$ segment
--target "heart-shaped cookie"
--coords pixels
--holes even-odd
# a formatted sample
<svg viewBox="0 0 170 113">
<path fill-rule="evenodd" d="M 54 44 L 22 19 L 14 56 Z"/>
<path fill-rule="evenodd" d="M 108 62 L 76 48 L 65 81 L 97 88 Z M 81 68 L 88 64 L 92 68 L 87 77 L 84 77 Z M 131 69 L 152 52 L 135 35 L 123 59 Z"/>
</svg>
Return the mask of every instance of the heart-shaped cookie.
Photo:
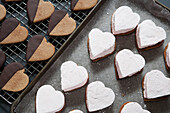
<svg viewBox="0 0 170 113">
<path fill-rule="evenodd" d="M 57 113 L 61 111 L 63 108 L 65 104 L 65 98 L 62 92 L 58 91 L 57 91 L 50 85 L 44 85 L 40 87 L 37 92 L 36 97 L 36 113 L 53 113 L 57 112 Z"/>
<path fill-rule="evenodd" d="M 113 104 L 113 103 L 115 99 L 115 95 L 112 89 L 105 87 L 105 86 L 102 82 L 98 81 L 96 81 L 91 83 L 87 86 L 86 91 L 86 105 L 88 109 L 89 112 L 93 112 L 96 111 L 101 110 L 108 107 Z"/>
<path fill-rule="evenodd" d="M 2 50 L 0 48 L 0 69 L 2 67 L 6 60 L 6 57 Z"/>
<path fill-rule="evenodd" d="M 142 56 L 138 54 L 134 54 L 131 50 L 127 49 L 124 49 L 120 51 L 116 54 L 115 59 L 115 69 L 117 76 L 118 79 L 122 79 L 123 78 L 132 76 L 136 74 L 141 71 L 142 71 L 143 67 L 144 69 L 145 64 L 145 60 Z"/>
<path fill-rule="evenodd" d="M 41 61 L 46 60 L 52 57 L 55 52 L 55 48 L 51 43 L 47 42 L 46 38 L 44 36 L 40 35 L 36 35 L 32 37 L 29 41 L 27 46 L 26 55 L 26 60 L 30 62 L 37 61 Z"/>
<path fill-rule="evenodd" d="M 151 100 L 161 97 L 165 96 L 170 95 L 170 89 L 168 88 L 170 85 L 170 78 L 165 77 L 165 76 L 161 71 L 157 70 L 153 70 L 149 72 L 144 76 L 143 81 L 143 91 L 144 99 L 147 100 Z"/>
<path fill-rule="evenodd" d="M 166 38 L 166 33 L 164 29 L 155 25 L 155 23 L 151 20 L 146 20 L 144 21 L 140 24 L 138 25 L 136 33 L 136 39 L 137 45 L 139 49 L 149 49 L 157 47 L 161 45 Z"/>
<path fill-rule="evenodd" d="M 81 10 L 85 10 L 93 8 L 96 4 L 97 4 L 98 0 L 71 0 L 71 10 L 76 11 Z"/>
<path fill-rule="evenodd" d="M 85 85 L 88 81 L 88 74 L 87 70 L 83 67 L 82 66 L 78 66 L 77 64 L 72 61 L 66 61 L 68 62 L 64 62 L 61 66 L 60 71 L 61 69 L 61 86 L 63 91 L 64 89 L 64 92 L 71 91 L 81 87 Z"/>
<path fill-rule="evenodd" d="M 2 5 L 0 3 L 0 21 L 4 19 L 6 15 L 6 8 Z"/>
<path fill-rule="evenodd" d="M 28 36 L 28 30 L 24 27 L 20 25 L 19 21 L 14 18 L 9 18 L 5 20 L 2 24 L 0 31 L 0 44 L 9 44 L 21 42 L 25 40 L 26 40 L 26 39 Z"/>
<path fill-rule="evenodd" d="M 68 113 L 84 113 L 80 110 L 73 110 Z"/>
<path fill-rule="evenodd" d="M 52 15 L 49 22 L 48 30 L 48 34 L 51 36 L 63 36 L 71 34 L 75 29 L 76 28 L 76 24 L 75 20 L 70 17 L 69 16 L 67 12 L 68 11 L 62 10 L 56 10 Z"/>
<path fill-rule="evenodd" d="M 27 86 L 29 82 L 29 78 L 24 72 L 25 70 L 23 65 L 19 63 L 13 62 L 15 63 L 8 64 L 3 70 L 0 76 L 0 88 L 3 90 L 11 91 L 13 92 L 17 92 L 22 90 Z"/>
<path fill-rule="evenodd" d="M 124 104 L 121 108 L 119 113 L 152 113 L 147 110 L 145 110 L 136 102 L 128 102 Z"/>
<path fill-rule="evenodd" d="M 92 61 L 96 61 L 101 59 L 113 53 L 115 49 L 115 38 L 113 34 L 108 32 L 103 32 L 100 30 L 96 28 L 94 29 L 92 29 L 89 34 L 88 42 L 88 46 L 90 57 L 90 58 Z"/>
<path fill-rule="evenodd" d="M 170 70 L 170 41 L 165 48 L 164 51 L 164 56 L 165 64 L 167 69 Z"/>
<path fill-rule="evenodd" d="M 140 17 L 137 13 L 133 13 L 132 9 L 130 7 L 126 6 L 122 6 L 120 7 L 116 10 L 112 16 L 112 21 L 111 23 L 112 27 L 111 25 L 112 33 L 115 35 L 128 34 L 134 31 L 135 29 L 139 23 L 140 19 Z"/>
<path fill-rule="evenodd" d="M 27 3 L 27 11 L 29 19 L 30 22 L 33 23 L 40 22 L 40 21 L 48 19 L 52 14 L 53 13 L 55 9 L 52 3 L 51 2 L 47 2 L 46 0 L 46 2 L 42 0 L 28 0 Z"/>
</svg>

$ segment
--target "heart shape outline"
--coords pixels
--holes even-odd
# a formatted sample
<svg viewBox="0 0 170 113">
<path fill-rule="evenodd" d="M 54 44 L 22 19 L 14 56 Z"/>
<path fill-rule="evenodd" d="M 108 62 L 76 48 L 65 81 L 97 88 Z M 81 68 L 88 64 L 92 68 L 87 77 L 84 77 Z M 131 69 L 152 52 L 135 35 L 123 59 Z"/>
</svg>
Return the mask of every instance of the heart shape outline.
<svg viewBox="0 0 170 113">
<path fill-rule="evenodd" d="M 126 6 L 122 6 L 120 7 L 113 13 L 111 23 L 111 30 L 114 35 L 119 35 L 128 34 L 134 31 L 137 26 L 138 25 L 140 20 L 140 16 L 136 13 L 134 13 L 130 7 Z M 123 23 L 124 22 L 126 23 Z"/>
<path fill-rule="evenodd" d="M 53 13 L 55 9 L 55 8 L 52 3 L 48 1 L 40 0 L 38 6 L 37 11 L 35 17 L 33 21 L 35 23 L 48 19 Z"/>
<path fill-rule="evenodd" d="M 61 89 L 65 92 L 71 91 L 82 87 L 88 82 L 89 78 L 87 70 L 82 66 L 78 66 L 77 64 L 72 61 L 67 61 L 62 64 L 60 69 L 61 73 Z"/>
<path fill-rule="evenodd" d="M 116 46 L 115 41 L 116 40 L 113 34 L 112 34 L 108 32 L 103 32 L 99 29 L 97 28 L 95 28 L 91 30 L 89 34 L 89 37 L 87 42 L 88 44 L 88 48 L 90 56 L 90 59 L 93 61 L 97 61 L 112 54 L 115 50 Z"/>
<path fill-rule="evenodd" d="M 8 81 L 2 89 L 3 90 L 15 92 L 23 91 L 21 90 L 25 89 L 25 86 L 26 88 L 29 82 L 29 78 L 28 75 L 24 73 L 25 71 L 25 69 L 23 69 L 15 73 L 13 77 Z M 19 78 L 23 81 L 19 81 L 18 79 Z M 11 86 L 14 86 L 14 85 L 16 86 L 11 88 Z M 16 82 L 17 80 L 17 84 Z"/>
<path fill-rule="evenodd" d="M 161 71 L 157 70 L 151 70 L 150 72 L 146 73 L 146 74 L 143 78 L 142 85 L 143 91 L 144 101 L 147 101 L 156 100 L 163 97 L 170 95 L 170 90 L 167 88 L 170 84 L 170 78 L 167 78 Z"/>
<path fill-rule="evenodd" d="M 54 55 L 55 51 L 55 46 L 49 42 L 46 41 L 48 40 L 44 37 L 43 36 L 42 42 L 38 46 L 31 57 L 28 59 L 27 59 L 29 62 L 40 61 L 46 60 L 50 58 Z M 28 53 L 31 49 L 31 46 L 33 46 L 29 43 L 31 42 L 29 40 L 27 47 L 27 51 Z M 36 35 L 32 37 L 32 40 L 37 39 L 35 38 L 39 38 L 36 36 L 42 36 L 40 35 Z M 49 55 L 46 54 L 47 52 L 48 54 Z M 29 48 L 28 46 L 29 44 Z M 27 52 L 26 54 L 28 54 Z"/>
<path fill-rule="evenodd" d="M 13 18 L 7 18 L 2 24 L 2 26 L 0 30 L 0 34 L 2 35 L 1 39 L 2 38 L 0 42 L 0 44 L 10 44 L 22 42 L 27 39 L 28 35 L 28 30 L 23 26 L 21 26 L 21 25 L 17 19 Z"/>
<path fill-rule="evenodd" d="M 0 80 L 1 80 L 0 84 L 0 88 L 3 90 L 9 91 L 16 92 L 23 90 L 28 84 L 29 83 L 29 79 L 28 75 L 24 73 L 25 71 L 25 69 L 23 65 L 17 62 L 13 62 L 11 63 L 4 67 L 4 68 L 0 76 Z"/>
<path fill-rule="evenodd" d="M 37 92 L 36 97 L 36 113 L 49 112 L 47 113 L 59 112 L 64 108 L 65 104 L 65 97 L 62 92 L 58 91 L 57 91 L 50 85 L 44 85 L 40 87 Z M 39 108 L 40 107 L 42 108 Z"/>
<path fill-rule="evenodd" d="M 139 54 L 134 54 L 131 50 L 127 49 L 122 49 L 124 50 L 119 51 L 116 55 L 114 60 L 115 70 L 117 77 L 117 79 L 121 79 L 123 78 L 130 77 L 140 72 L 141 72 L 145 65 L 145 59 Z M 140 63 L 142 64 L 137 64 Z M 137 68 L 139 69 L 136 69 Z"/>
<path fill-rule="evenodd" d="M 49 22 L 48 29 L 48 35 L 53 36 L 66 36 L 71 34 L 76 28 L 76 22 L 73 18 L 69 17 L 69 14 L 64 10 L 56 10 L 52 15 Z"/>
<path fill-rule="evenodd" d="M 100 81 L 96 81 L 91 83 L 87 86 L 86 91 L 86 106 L 89 112 L 92 112 L 101 110 L 108 107 L 112 105 L 115 99 L 115 95 L 112 89 L 107 87 L 105 87 L 105 85 Z M 102 100 L 101 98 L 102 96 Z"/>
<path fill-rule="evenodd" d="M 136 41 L 138 49 L 151 49 L 161 45 L 166 38 L 166 34 L 165 30 L 161 27 L 157 26 L 156 25 L 152 20 L 144 20 L 143 22 L 138 25 L 136 32 Z"/>
</svg>

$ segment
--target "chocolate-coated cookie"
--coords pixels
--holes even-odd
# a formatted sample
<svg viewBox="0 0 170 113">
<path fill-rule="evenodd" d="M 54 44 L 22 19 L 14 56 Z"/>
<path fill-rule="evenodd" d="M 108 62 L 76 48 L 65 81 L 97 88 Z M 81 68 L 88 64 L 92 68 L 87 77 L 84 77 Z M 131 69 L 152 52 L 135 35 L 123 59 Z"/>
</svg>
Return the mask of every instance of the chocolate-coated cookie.
<svg viewBox="0 0 170 113">
<path fill-rule="evenodd" d="M 47 19 L 51 16 L 55 9 L 52 3 L 50 2 L 45 1 L 41 0 L 28 0 L 27 3 L 27 11 L 30 23 L 34 23 L 39 22 L 43 20 Z"/>
<path fill-rule="evenodd" d="M 0 76 L 0 88 L 3 90 L 11 91 L 13 92 L 17 92 L 22 90 L 27 86 L 29 82 L 29 78 L 24 72 L 25 70 L 23 65 L 19 63 L 15 62 L 12 63 L 7 65 L 3 70 Z"/>
<path fill-rule="evenodd" d="M 52 57 L 55 52 L 55 48 L 51 43 L 47 42 L 46 38 L 44 36 L 40 35 L 36 35 L 32 37 L 29 41 L 27 46 L 26 55 L 26 60 L 30 62 L 37 61 L 41 61 L 46 60 Z"/>
<path fill-rule="evenodd" d="M 76 24 L 75 20 L 70 17 L 69 16 L 67 12 L 68 11 L 62 10 L 56 10 L 52 15 L 49 22 L 48 30 L 48 34 L 51 36 L 63 36 L 71 34 L 75 29 L 76 28 Z"/>
<path fill-rule="evenodd" d="M 26 39 L 28 35 L 28 31 L 25 27 L 21 26 L 19 21 L 17 19 L 13 18 L 7 18 L 2 24 L 0 32 L 0 44 L 9 44 L 21 42 L 25 40 L 26 40 Z"/>
</svg>

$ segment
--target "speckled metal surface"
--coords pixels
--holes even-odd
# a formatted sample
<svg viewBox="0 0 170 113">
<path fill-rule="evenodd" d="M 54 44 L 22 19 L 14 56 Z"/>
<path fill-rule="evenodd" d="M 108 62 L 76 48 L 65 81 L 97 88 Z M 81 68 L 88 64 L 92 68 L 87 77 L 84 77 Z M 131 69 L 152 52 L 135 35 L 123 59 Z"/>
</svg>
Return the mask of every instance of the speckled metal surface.
<svg viewBox="0 0 170 113">
<path fill-rule="evenodd" d="M 160 100 L 151 102 L 144 102 L 142 92 L 142 79 L 145 74 L 149 71 L 153 69 L 158 69 L 162 71 L 167 77 L 170 77 L 170 73 L 166 70 L 163 57 L 163 51 L 166 45 L 170 40 L 170 24 L 167 20 L 162 20 L 152 15 L 141 5 L 135 2 L 135 0 L 108 0 L 100 9 L 77 37 L 58 59 L 56 61 L 53 65 L 35 86 L 30 93 L 28 93 L 18 106 L 16 110 L 17 113 L 31 113 L 35 112 L 35 99 L 36 93 L 39 87 L 45 84 L 49 84 L 53 86 L 57 90 L 61 90 L 60 79 L 60 67 L 62 63 L 66 61 L 71 60 L 75 62 L 79 65 L 83 66 L 88 70 L 89 74 L 89 83 L 97 80 L 101 81 L 108 87 L 112 88 L 116 95 L 116 98 L 114 104 L 108 108 L 96 113 L 118 113 L 121 106 L 126 102 L 131 101 L 135 101 L 139 103 L 143 108 L 147 109 L 153 113 L 170 113 L 170 96 Z M 102 30 L 102 31 L 106 31 L 110 32 L 111 16 L 116 9 L 122 5 L 126 5 L 132 7 L 133 11 L 138 13 L 141 17 L 141 22 L 146 19 L 150 19 L 154 21 L 157 25 L 162 27 L 166 30 L 167 38 L 163 44 L 163 45 L 157 48 L 145 51 L 138 52 L 136 47 L 135 40 L 135 32 L 129 35 L 123 36 L 116 36 L 116 43 L 117 47 L 115 53 L 104 59 L 94 63 L 90 61 L 88 52 L 87 48 L 87 44 L 88 34 L 92 28 L 98 28 Z M 133 52 L 141 54 L 146 60 L 146 64 L 143 71 L 135 76 L 121 80 L 117 80 L 116 77 L 114 67 L 114 57 L 116 52 L 125 48 L 131 49 Z M 80 109 L 85 113 L 87 112 L 85 104 L 85 90 L 87 85 L 79 89 L 71 92 L 65 93 L 66 100 L 66 104 L 64 110 L 60 113 L 67 113 L 73 109 Z"/>
</svg>

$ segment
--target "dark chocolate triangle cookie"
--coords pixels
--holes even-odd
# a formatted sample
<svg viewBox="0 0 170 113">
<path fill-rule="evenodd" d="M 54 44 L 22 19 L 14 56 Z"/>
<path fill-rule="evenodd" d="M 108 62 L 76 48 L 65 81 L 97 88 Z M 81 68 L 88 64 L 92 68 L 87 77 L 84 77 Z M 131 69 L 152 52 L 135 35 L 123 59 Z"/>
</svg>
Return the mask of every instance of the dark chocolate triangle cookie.
<svg viewBox="0 0 170 113">
<path fill-rule="evenodd" d="M 50 43 L 48 43 L 45 37 L 40 35 L 35 35 L 37 36 L 33 36 L 29 41 L 27 46 L 26 55 L 26 60 L 30 62 L 37 61 L 41 61 L 46 60 L 52 57 L 55 52 L 55 47 Z"/>
<path fill-rule="evenodd" d="M 0 76 L 0 88 L 3 90 L 11 91 L 13 92 L 17 92 L 22 90 L 27 86 L 29 82 L 29 78 L 24 72 L 25 70 L 23 65 L 19 63 L 15 62 L 10 64 L 9 64 L 5 67 Z"/>
<path fill-rule="evenodd" d="M 24 41 L 27 37 L 28 35 L 28 31 L 25 27 L 21 26 L 18 20 L 14 18 L 9 18 L 5 20 L 2 24 L 0 31 L 0 44 L 9 44 L 16 43 Z"/>
<path fill-rule="evenodd" d="M 47 19 L 51 16 L 55 9 L 52 3 L 50 2 L 45 1 L 41 0 L 28 0 L 27 3 L 27 11 L 30 23 L 34 23 L 39 22 L 43 20 Z"/>
<path fill-rule="evenodd" d="M 64 10 L 56 10 L 52 15 L 49 22 L 48 30 L 48 34 L 51 36 L 63 36 L 71 34 L 75 29 L 76 28 L 76 24 L 75 20 L 70 17 L 69 17 L 68 13 Z"/>
</svg>

